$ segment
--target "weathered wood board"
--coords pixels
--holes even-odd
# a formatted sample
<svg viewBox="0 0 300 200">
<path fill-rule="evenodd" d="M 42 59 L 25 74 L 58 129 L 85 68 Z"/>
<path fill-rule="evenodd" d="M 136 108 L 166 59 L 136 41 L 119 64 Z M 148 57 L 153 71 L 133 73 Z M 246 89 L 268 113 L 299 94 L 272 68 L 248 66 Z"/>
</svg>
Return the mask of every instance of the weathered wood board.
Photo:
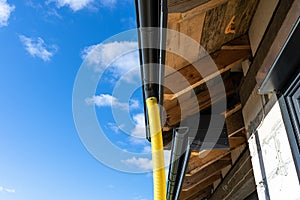
<svg viewBox="0 0 300 200">
<path fill-rule="evenodd" d="M 222 45 L 244 34 L 248 31 L 250 24 L 252 18 L 254 13 L 257 6 L 258 0 L 231 0 L 226 3 L 220 6 L 206 12 L 202 34 L 200 43 L 202 47 L 208 51 L 209 53 L 221 48 Z"/>
</svg>

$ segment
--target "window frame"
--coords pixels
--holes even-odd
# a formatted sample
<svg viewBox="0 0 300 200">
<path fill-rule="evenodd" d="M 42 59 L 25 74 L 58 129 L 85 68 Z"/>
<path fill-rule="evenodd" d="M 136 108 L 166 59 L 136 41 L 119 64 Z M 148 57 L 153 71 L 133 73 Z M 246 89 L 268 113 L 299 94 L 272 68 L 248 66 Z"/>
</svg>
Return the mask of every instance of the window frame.
<svg viewBox="0 0 300 200">
<path fill-rule="evenodd" d="M 295 164 L 299 182 L 300 182 L 300 122 L 300 70 L 298 70 L 298 71 L 292 80 L 283 91 L 285 91 L 280 95 L 279 96 L 279 101 L 282 113 L 282 115 L 287 132 L 288 137 Z"/>
</svg>

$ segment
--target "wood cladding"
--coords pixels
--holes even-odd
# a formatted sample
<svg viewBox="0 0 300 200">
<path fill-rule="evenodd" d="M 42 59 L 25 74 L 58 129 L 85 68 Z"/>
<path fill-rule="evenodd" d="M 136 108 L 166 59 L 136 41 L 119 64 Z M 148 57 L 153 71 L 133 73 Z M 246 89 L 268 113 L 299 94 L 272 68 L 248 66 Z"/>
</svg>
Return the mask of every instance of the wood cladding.
<svg viewBox="0 0 300 200">
<path fill-rule="evenodd" d="M 164 100 L 164 105 L 166 121 L 163 128 L 164 142 L 165 145 L 169 144 L 172 137 L 172 128 L 177 127 L 181 121 L 194 114 L 200 112 L 205 112 L 210 109 L 212 105 L 218 104 L 223 100 L 229 100 L 227 110 L 223 113 L 219 113 L 225 115 L 230 148 L 219 150 L 204 150 L 191 153 L 181 193 L 179 199 L 186 200 L 193 200 L 206 198 L 211 196 L 216 186 L 216 182 L 220 183 L 224 178 L 230 167 L 235 163 L 241 152 L 239 149 L 244 149 L 246 146 L 246 141 L 244 124 L 241 112 L 241 105 L 238 94 L 242 76 L 241 63 L 246 60 L 251 58 L 251 51 L 247 33 L 254 13 L 259 0 L 168 0 L 168 7 L 169 11 L 168 18 L 168 28 L 174 31 L 167 34 L 166 55 L 166 60 Z M 188 36 L 194 42 L 192 46 L 181 34 Z"/>
</svg>

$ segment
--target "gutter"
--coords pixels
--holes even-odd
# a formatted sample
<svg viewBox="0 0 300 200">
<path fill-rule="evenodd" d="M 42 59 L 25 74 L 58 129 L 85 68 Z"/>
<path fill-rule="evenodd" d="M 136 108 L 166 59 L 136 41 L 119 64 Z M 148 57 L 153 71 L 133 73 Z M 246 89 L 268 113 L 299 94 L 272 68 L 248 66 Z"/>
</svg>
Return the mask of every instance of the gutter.
<svg viewBox="0 0 300 200">
<path fill-rule="evenodd" d="M 190 155 L 191 150 L 189 145 L 193 142 L 188 138 L 189 131 L 188 127 L 181 127 L 179 128 L 174 128 L 173 131 L 173 139 L 171 156 L 170 161 L 169 172 L 168 176 L 167 193 L 167 200 L 175 200 L 179 199 L 179 197 L 181 190 L 184 178 Z"/>
<path fill-rule="evenodd" d="M 164 48 L 165 50 L 166 33 L 165 29 L 167 26 L 167 0 L 135 0 L 136 9 L 136 13 L 138 33 L 139 52 L 140 60 L 140 68 L 141 72 L 142 84 L 144 107 L 145 118 L 146 132 L 146 138 L 150 141 L 151 139 L 149 129 L 149 121 L 147 117 L 146 99 L 150 97 L 155 97 L 160 105 L 163 105 L 163 83 L 164 75 L 165 53 Z M 160 108 L 160 113 L 162 117 L 162 111 Z"/>
</svg>

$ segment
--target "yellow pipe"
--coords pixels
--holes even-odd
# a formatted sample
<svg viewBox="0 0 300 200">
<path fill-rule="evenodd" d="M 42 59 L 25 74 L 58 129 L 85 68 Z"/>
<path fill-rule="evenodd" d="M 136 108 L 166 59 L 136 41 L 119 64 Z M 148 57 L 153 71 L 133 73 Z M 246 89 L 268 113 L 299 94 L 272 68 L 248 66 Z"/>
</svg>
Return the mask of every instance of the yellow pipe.
<svg viewBox="0 0 300 200">
<path fill-rule="evenodd" d="M 146 98 L 146 102 L 148 113 L 148 118 L 149 122 L 151 139 L 152 153 L 153 172 L 154 194 L 154 200 L 166 200 L 166 183 L 165 172 L 164 155 L 163 148 L 162 131 L 161 127 L 160 116 L 157 100 L 155 97 L 151 97 L 147 99 Z"/>
</svg>

